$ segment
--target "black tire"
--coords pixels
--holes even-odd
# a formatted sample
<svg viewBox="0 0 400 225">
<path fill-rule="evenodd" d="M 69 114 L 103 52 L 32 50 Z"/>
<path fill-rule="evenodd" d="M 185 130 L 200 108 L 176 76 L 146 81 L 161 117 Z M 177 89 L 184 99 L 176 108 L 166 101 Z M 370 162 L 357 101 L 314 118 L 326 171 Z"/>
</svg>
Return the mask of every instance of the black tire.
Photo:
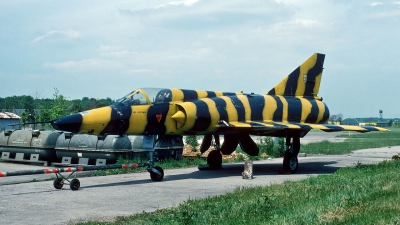
<svg viewBox="0 0 400 225">
<path fill-rule="evenodd" d="M 63 179 L 61 178 L 56 178 L 53 182 L 53 184 L 54 188 L 59 189 L 61 189 L 63 186 Z"/>
<path fill-rule="evenodd" d="M 283 160 L 283 170 L 286 172 L 291 172 L 289 173 L 294 174 L 298 172 L 298 161 L 297 156 L 291 153 L 286 153 Z"/>
<path fill-rule="evenodd" d="M 222 166 L 222 156 L 220 152 L 216 150 L 212 150 L 214 151 L 210 151 L 207 158 L 207 164 L 208 164 L 210 169 L 220 169 Z"/>
<path fill-rule="evenodd" d="M 77 179 L 72 179 L 70 183 L 70 186 L 71 190 L 75 190 L 74 191 L 79 189 L 80 187 L 80 181 Z"/>
<path fill-rule="evenodd" d="M 151 180 L 157 182 L 162 181 L 162 180 L 164 176 L 164 172 L 162 168 L 157 166 L 156 167 L 152 167 L 161 173 L 161 175 L 158 174 L 154 172 L 150 171 L 150 176 Z"/>
</svg>

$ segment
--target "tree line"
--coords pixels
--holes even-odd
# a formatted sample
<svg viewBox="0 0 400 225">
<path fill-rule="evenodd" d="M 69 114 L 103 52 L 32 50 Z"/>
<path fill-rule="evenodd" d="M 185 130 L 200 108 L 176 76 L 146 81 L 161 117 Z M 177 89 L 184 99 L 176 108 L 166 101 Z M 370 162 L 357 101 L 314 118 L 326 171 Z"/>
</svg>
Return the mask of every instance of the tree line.
<svg viewBox="0 0 400 225">
<path fill-rule="evenodd" d="M 58 89 L 54 88 L 53 98 L 43 98 L 41 99 L 30 96 L 31 95 L 14 96 L 2 98 L 0 96 L 0 108 L 1 112 L 12 112 L 20 115 L 21 119 L 21 123 L 45 121 L 49 121 L 57 118 L 63 116 L 79 112 L 96 108 L 113 104 L 115 101 L 109 98 L 103 99 L 99 99 L 84 97 L 82 99 L 68 100 L 61 94 L 60 94 Z"/>
</svg>

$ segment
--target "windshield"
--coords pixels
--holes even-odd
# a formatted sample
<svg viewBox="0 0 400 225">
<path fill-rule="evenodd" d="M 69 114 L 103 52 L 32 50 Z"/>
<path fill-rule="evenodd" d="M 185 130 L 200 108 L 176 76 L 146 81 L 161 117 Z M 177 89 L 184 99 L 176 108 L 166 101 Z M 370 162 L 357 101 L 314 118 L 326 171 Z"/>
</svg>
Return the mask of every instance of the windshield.
<svg viewBox="0 0 400 225">
<path fill-rule="evenodd" d="M 160 94 L 162 90 L 166 90 L 167 89 L 155 88 L 144 88 L 142 89 L 138 89 L 130 93 L 124 97 L 118 100 L 117 99 L 117 103 L 121 103 L 127 106 L 136 105 L 148 105 L 156 103 L 160 103 L 161 98 Z M 165 97 L 165 93 L 163 91 L 161 95 Z M 170 95 L 168 95 L 167 100 L 169 96 L 170 98 Z"/>
<path fill-rule="evenodd" d="M 148 100 L 141 90 L 139 89 L 140 90 L 136 90 L 130 93 L 124 97 L 116 101 L 123 104 L 127 106 L 136 105 L 147 105 L 149 104 Z"/>
</svg>

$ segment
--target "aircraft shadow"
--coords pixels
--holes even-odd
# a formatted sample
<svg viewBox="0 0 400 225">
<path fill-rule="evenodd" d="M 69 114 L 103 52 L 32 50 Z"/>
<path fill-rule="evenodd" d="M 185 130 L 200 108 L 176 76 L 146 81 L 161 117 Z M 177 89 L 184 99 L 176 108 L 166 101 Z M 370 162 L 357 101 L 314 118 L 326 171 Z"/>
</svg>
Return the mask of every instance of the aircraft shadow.
<svg viewBox="0 0 400 225">
<path fill-rule="evenodd" d="M 184 174 L 168 175 L 168 170 L 164 171 L 165 176 L 162 183 L 188 179 L 211 179 L 225 177 L 236 177 L 241 176 L 244 169 L 244 164 L 223 164 L 222 169 L 218 170 L 208 170 L 202 171 L 198 170 L 190 173 Z M 299 170 L 297 174 L 331 174 L 341 168 L 334 166 L 328 166 L 338 163 L 335 161 L 324 161 L 322 162 L 317 162 L 299 163 Z M 265 164 L 253 164 L 253 179 L 257 179 L 257 176 L 270 175 L 284 175 L 282 168 L 282 163 L 269 163 Z M 86 189 L 104 187 L 131 185 L 154 183 L 150 178 L 143 180 L 137 180 L 118 182 L 103 184 L 96 185 L 86 186 L 81 187 L 81 189 Z"/>
</svg>

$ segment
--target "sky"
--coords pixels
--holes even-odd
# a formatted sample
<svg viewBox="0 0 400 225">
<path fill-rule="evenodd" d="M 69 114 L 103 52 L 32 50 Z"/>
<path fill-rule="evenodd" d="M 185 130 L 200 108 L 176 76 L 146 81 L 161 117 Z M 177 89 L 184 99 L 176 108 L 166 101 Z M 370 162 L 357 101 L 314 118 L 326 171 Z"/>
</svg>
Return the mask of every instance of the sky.
<svg viewBox="0 0 400 225">
<path fill-rule="evenodd" d="M 383 118 L 400 118 L 400 1 L 336 0 L 241 0 L 219 1 L 212 0 L 140 1 L 130 0 L 100 1 L 55 1 L 1 0 L 0 8 L 0 97 L 30 95 L 36 98 L 52 98 L 56 88 L 68 101 L 85 97 L 101 99 L 109 97 L 115 100 L 137 88 L 154 87 L 254 93 L 265 94 L 315 52 L 326 54 L 319 95 L 328 106 L 331 114 L 342 114 L 344 118 L 355 117 L 379 117 L 379 110 L 383 110 Z"/>
</svg>

